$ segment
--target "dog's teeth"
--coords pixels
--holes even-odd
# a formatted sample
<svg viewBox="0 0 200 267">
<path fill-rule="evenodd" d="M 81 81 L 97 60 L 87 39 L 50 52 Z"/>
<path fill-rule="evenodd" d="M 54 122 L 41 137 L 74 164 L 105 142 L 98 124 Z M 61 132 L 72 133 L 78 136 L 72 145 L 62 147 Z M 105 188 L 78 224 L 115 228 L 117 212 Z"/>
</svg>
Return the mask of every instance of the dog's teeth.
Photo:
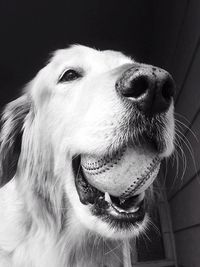
<svg viewBox="0 0 200 267">
<path fill-rule="evenodd" d="M 109 192 L 105 192 L 105 201 L 109 203 L 111 203 L 111 199 L 109 194 L 107 193 Z"/>
</svg>

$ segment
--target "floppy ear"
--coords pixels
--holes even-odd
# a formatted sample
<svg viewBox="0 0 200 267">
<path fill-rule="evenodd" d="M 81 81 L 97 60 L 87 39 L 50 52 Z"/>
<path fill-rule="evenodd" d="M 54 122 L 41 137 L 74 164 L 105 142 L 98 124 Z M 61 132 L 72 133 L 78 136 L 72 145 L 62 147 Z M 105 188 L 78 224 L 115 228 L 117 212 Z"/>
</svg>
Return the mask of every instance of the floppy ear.
<svg viewBox="0 0 200 267">
<path fill-rule="evenodd" d="M 28 95 L 23 95 L 23 96 L 9 103 L 5 108 L 2 115 L 1 122 L 2 126 L 0 132 L 0 187 L 1 187 L 11 180 L 15 174 L 21 149 L 21 141 L 23 130 L 24 121 L 30 109 L 30 101 L 27 96 Z"/>
</svg>

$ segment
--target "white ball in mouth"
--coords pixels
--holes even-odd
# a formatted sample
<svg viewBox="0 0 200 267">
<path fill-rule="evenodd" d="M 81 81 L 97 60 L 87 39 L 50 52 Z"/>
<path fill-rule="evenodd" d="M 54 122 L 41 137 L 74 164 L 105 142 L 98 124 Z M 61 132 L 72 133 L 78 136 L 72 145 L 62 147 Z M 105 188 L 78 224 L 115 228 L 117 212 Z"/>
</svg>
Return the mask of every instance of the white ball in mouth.
<svg viewBox="0 0 200 267">
<path fill-rule="evenodd" d="M 126 148 L 122 151 L 114 154 L 116 155 L 108 156 L 82 155 L 81 159 L 81 163 L 84 174 L 89 183 L 96 188 L 102 192 L 108 192 L 110 195 L 122 198 L 130 197 L 141 193 L 145 191 L 152 183 L 157 176 L 160 166 L 160 159 L 157 154 L 154 153 L 147 149 L 139 148 Z"/>
</svg>

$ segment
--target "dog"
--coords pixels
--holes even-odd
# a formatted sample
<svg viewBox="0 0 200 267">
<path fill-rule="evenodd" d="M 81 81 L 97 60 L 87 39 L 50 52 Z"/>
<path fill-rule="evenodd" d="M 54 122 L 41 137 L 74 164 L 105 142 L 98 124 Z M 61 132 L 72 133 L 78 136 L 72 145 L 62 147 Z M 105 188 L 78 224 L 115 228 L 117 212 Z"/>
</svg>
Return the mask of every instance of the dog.
<svg viewBox="0 0 200 267">
<path fill-rule="evenodd" d="M 120 208 L 122 212 L 116 209 L 114 214 L 109 208 L 103 193 L 86 181 L 80 162 L 83 154 L 103 155 L 107 154 L 111 155 L 125 145 L 150 149 L 162 159 L 170 156 L 174 149 L 174 128 L 173 102 L 175 86 L 172 77 L 163 69 L 137 62 L 121 53 L 109 50 L 101 51 L 80 45 L 74 45 L 68 48 L 56 51 L 47 64 L 25 88 L 21 96 L 7 105 L 2 113 L 0 139 L 0 267 L 89 267 L 106 266 L 113 267 L 121 266 L 122 252 L 122 245 L 124 241 L 143 232 L 148 224 L 148 205 L 151 201 L 152 186 L 147 187 L 144 192 L 121 203 L 117 197 L 110 196 L 114 206 Z M 137 202 L 137 208 L 135 212 L 129 212 L 126 205 L 135 206 Z"/>
</svg>

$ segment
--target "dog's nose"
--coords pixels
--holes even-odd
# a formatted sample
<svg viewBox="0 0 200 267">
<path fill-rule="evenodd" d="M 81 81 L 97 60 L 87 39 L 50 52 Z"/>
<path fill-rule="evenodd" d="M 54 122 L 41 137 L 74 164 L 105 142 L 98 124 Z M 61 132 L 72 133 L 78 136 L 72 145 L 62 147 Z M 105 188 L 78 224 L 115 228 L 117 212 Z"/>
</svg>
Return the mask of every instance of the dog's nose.
<svg viewBox="0 0 200 267">
<path fill-rule="evenodd" d="M 120 79 L 117 81 L 116 86 L 117 91 L 124 97 L 137 104 L 138 109 L 147 115 L 153 115 L 159 113 L 165 112 L 169 107 L 171 103 L 175 93 L 175 84 L 173 79 L 170 74 L 166 71 L 157 67 L 152 66 L 143 64 L 139 64 L 132 67 L 125 71 Z"/>
</svg>

